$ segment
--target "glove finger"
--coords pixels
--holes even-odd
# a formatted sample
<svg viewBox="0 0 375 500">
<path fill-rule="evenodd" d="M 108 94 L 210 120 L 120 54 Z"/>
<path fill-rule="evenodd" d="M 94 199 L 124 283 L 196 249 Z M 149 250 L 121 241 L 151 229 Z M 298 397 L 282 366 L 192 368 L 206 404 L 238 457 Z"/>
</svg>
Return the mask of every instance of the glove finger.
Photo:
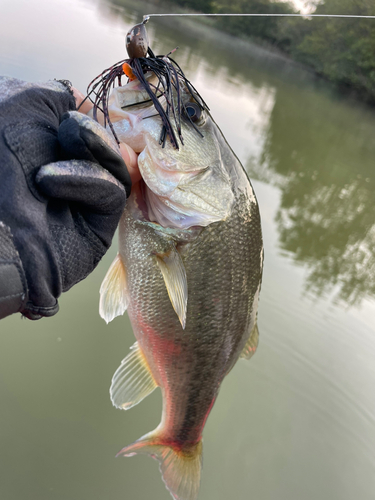
<svg viewBox="0 0 375 500">
<path fill-rule="evenodd" d="M 126 194 L 123 185 L 108 172 L 103 168 L 95 163 L 87 161 L 70 160 L 51 163 L 40 168 L 36 176 L 35 180 L 39 190 L 47 197 L 78 203 L 83 207 L 95 213 L 106 215 L 123 210 L 126 199 Z"/>
<path fill-rule="evenodd" d="M 122 183 L 125 188 L 127 196 L 130 196 L 131 185 L 131 181 L 129 173 L 115 141 L 102 126 L 86 115 L 78 112 L 72 112 L 64 114 L 58 132 L 58 139 L 62 149 L 62 153 L 66 159 L 70 159 L 87 160 L 99 164 L 106 169 Z"/>
<path fill-rule="evenodd" d="M 125 190 L 121 183 L 108 172 L 97 164 L 86 161 L 73 160 L 53 163 L 41 167 L 35 178 L 36 183 L 41 192 L 47 197 L 66 201 L 69 205 L 73 218 L 82 216 L 93 232 L 108 246 L 111 241 L 125 206 L 126 196 Z"/>
</svg>

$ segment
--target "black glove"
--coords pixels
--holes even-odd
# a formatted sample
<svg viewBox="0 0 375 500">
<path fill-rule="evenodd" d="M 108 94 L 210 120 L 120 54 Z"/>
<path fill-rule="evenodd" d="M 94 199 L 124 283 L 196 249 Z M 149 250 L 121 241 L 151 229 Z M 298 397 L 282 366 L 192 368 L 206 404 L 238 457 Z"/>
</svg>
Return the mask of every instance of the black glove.
<svg viewBox="0 0 375 500">
<path fill-rule="evenodd" d="M 16 311 L 31 319 L 54 315 L 58 310 L 57 298 L 65 291 L 84 278 L 94 269 L 110 245 L 131 187 L 130 177 L 116 144 L 103 128 L 85 115 L 75 112 L 76 104 L 67 82 L 50 81 L 45 84 L 36 85 L 5 77 L 0 77 L 0 319 Z"/>
</svg>

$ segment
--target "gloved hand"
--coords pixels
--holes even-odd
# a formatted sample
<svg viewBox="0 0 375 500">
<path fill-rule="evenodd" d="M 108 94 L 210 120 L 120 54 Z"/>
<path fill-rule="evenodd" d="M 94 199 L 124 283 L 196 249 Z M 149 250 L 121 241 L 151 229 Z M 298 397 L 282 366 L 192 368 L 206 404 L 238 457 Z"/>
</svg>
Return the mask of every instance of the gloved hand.
<svg viewBox="0 0 375 500">
<path fill-rule="evenodd" d="M 88 117 L 76 111 L 76 103 L 68 82 L 51 81 L 44 84 L 32 84 L 5 77 L 0 77 L 0 318 L 17 311 L 31 319 L 54 315 L 58 310 L 58 297 L 89 274 L 96 266 L 110 245 L 131 187 L 131 179 L 116 143 L 102 127 Z"/>
</svg>

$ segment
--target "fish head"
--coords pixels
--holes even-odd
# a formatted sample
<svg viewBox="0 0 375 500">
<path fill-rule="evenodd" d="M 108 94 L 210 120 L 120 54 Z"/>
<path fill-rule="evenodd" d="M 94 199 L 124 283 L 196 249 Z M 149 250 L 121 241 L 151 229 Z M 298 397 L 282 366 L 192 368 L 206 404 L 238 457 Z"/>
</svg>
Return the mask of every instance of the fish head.
<svg viewBox="0 0 375 500">
<path fill-rule="evenodd" d="M 168 138 L 162 145 L 161 136 L 164 122 L 140 80 L 133 80 L 126 85 L 114 89 L 109 100 L 109 115 L 115 131 L 120 141 L 128 144 L 139 154 L 138 164 L 145 187 L 142 191 L 147 208 L 147 216 L 149 220 L 168 228 L 186 229 L 195 226 L 206 226 L 214 222 L 225 220 L 230 214 L 234 197 L 231 184 L 230 165 L 224 158 L 219 131 L 206 106 L 202 103 L 197 95 L 191 93 L 184 82 L 180 81 L 179 92 L 181 99 L 178 106 L 177 90 L 173 90 L 174 107 L 177 120 L 169 119 L 176 136 L 181 138 L 177 148 Z M 146 76 L 150 85 L 156 89 L 158 80 L 154 73 L 150 72 Z M 160 105 L 167 110 L 165 94 L 156 91 Z"/>
</svg>

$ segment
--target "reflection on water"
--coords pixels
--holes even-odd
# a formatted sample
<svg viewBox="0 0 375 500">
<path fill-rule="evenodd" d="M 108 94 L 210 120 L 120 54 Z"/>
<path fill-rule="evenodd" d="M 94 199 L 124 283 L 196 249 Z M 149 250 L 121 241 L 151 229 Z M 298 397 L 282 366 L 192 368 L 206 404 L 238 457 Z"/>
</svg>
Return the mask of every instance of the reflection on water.
<svg viewBox="0 0 375 500">
<path fill-rule="evenodd" d="M 281 191 L 281 203 L 276 215 L 281 249 L 290 254 L 295 262 L 308 269 L 304 291 L 316 297 L 329 297 L 348 306 L 359 305 L 364 298 L 375 296 L 375 205 L 373 201 L 375 178 L 373 172 L 375 119 L 372 112 L 355 102 L 351 103 L 335 97 L 332 88 L 288 61 L 275 56 L 258 47 L 246 45 L 230 36 L 217 39 L 216 35 L 196 23 L 190 23 L 189 30 L 179 18 L 175 18 L 172 27 L 169 19 L 160 18 L 147 25 L 151 40 L 155 40 L 153 49 L 158 53 L 165 53 L 174 48 L 176 37 L 179 41 L 178 62 L 198 88 L 210 86 L 209 96 L 205 96 L 209 104 L 221 100 L 213 115 L 218 124 L 227 122 L 234 125 L 236 132 L 230 138 L 230 144 L 246 166 L 251 177 L 277 186 Z M 115 5 L 127 5 L 120 0 L 116 0 Z M 139 10 L 139 19 L 146 10 Z"/>
<path fill-rule="evenodd" d="M 367 296 L 375 297 L 375 206 L 374 202 L 375 178 L 373 170 L 375 150 L 374 136 L 375 130 L 375 120 L 372 110 L 362 109 L 360 105 L 341 102 L 330 102 L 325 94 L 313 94 L 301 89 L 298 95 L 280 89 L 271 116 L 261 163 L 248 161 L 250 174 L 275 185 L 281 190 L 281 199 L 276 218 L 280 237 L 280 245 L 283 250 L 292 254 L 294 261 L 305 266 L 309 269 L 305 287 L 307 291 L 319 297 L 324 297 L 330 294 L 336 299 L 349 305 L 358 304 Z M 304 106 L 295 105 L 303 99 Z"/>
</svg>

